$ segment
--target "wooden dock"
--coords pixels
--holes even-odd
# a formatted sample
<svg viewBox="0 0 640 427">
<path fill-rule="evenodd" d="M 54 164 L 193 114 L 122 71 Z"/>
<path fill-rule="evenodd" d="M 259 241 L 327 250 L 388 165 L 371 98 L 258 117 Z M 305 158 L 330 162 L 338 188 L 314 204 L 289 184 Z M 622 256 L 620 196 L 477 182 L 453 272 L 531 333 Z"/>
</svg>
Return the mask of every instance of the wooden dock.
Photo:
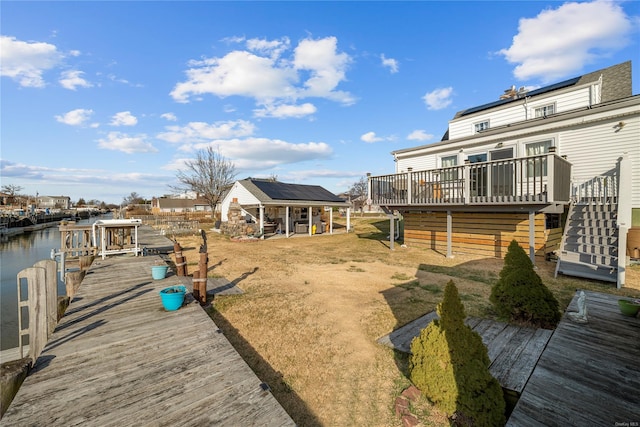
<svg viewBox="0 0 640 427">
<path fill-rule="evenodd" d="M 620 296 L 585 291 L 588 316 L 588 324 L 574 323 L 565 315 L 551 338 L 507 423 L 510 427 L 559 425 L 576 426 L 640 426 L 640 318 L 624 317 L 619 311 L 617 301 Z M 569 311 L 577 311 L 577 294 L 568 308 Z"/>
<path fill-rule="evenodd" d="M 482 337 L 483 343 L 487 346 L 488 354 L 491 363 L 489 369 L 492 375 L 498 380 L 502 387 L 520 394 L 533 370 L 536 362 L 542 353 L 553 331 L 549 330 L 520 327 L 492 320 L 469 317 L 464 322 L 468 325 Z M 438 317 L 436 312 L 431 312 L 381 338 L 377 342 L 410 354 L 411 341 L 434 319 Z"/>
<path fill-rule="evenodd" d="M 150 267 L 162 260 L 159 255 L 137 257 L 127 254 L 94 261 L 77 294 L 0 423 L 4 426 L 24 425 L 53 426 L 114 426 L 118 425 L 191 426 L 215 425 L 230 426 L 294 426 L 294 422 L 235 350 L 199 304 L 192 303 L 172 312 L 163 310 L 158 293 L 162 288 L 184 282 L 184 278 L 172 275 L 162 280 L 152 280 Z"/>
</svg>

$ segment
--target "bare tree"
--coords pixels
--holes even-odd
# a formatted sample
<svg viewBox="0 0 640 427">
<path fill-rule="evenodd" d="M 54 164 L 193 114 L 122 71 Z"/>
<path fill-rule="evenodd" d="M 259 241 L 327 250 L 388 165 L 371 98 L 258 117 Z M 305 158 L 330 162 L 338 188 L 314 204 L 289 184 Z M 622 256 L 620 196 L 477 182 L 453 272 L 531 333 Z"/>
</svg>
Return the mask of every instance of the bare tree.
<svg viewBox="0 0 640 427">
<path fill-rule="evenodd" d="M 366 177 L 362 177 L 359 181 L 357 181 L 349 188 L 348 193 L 350 200 L 354 205 L 354 209 L 358 209 L 363 210 L 366 201 L 368 189 L 368 182 Z"/>
<path fill-rule="evenodd" d="M 127 206 L 130 205 L 138 204 L 142 204 L 145 202 L 144 198 L 139 195 L 139 194 L 135 192 L 131 192 L 130 195 L 123 198 L 123 205 Z"/>
<path fill-rule="evenodd" d="M 10 184 L 6 185 L 2 185 L 1 190 L 3 192 L 11 196 L 12 197 L 16 196 L 23 188 L 21 186 Z"/>
<path fill-rule="evenodd" d="M 171 188 L 176 191 L 193 191 L 206 200 L 214 213 L 216 206 L 221 200 L 224 194 L 234 182 L 236 174 L 235 165 L 229 160 L 220 154 L 219 150 L 215 150 L 211 147 L 207 147 L 206 149 L 198 151 L 195 159 L 185 162 L 186 170 L 181 170 L 175 175 L 180 184 Z"/>
</svg>

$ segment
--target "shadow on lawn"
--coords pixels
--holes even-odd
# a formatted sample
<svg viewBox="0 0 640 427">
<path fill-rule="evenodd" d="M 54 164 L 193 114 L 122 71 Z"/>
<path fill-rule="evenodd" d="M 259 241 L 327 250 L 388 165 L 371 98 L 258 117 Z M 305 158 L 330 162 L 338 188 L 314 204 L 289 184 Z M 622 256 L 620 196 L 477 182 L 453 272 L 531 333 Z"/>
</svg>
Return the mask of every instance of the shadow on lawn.
<svg viewBox="0 0 640 427">
<path fill-rule="evenodd" d="M 273 395 L 298 426 L 305 426 L 318 427 L 322 425 L 306 404 L 290 387 L 285 381 L 282 373 L 274 370 L 270 364 L 245 340 L 237 329 L 216 309 L 212 304 L 206 311 L 242 358 L 263 382 L 270 388 Z"/>
</svg>

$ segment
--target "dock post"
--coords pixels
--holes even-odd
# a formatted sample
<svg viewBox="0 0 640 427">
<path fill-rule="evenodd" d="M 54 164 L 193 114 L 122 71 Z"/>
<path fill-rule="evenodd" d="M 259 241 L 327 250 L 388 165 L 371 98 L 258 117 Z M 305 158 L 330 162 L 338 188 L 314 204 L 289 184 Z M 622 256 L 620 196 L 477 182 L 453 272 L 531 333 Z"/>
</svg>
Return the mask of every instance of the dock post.
<svg viewBox="0 0 640 427">
<path fill-rule="evenodd" d="M 57 263 L 53 260 L 42 260 L 35 263 L 33 267 L 40 267 L 45 269 L 45 281 L 46 305 L 47 333 L 47 339 L 51 336 L 57 324 L 57 307 L 58 303 L 57 292 L 57 276 L 56 272 L 57 268 Z"/>
</svg>

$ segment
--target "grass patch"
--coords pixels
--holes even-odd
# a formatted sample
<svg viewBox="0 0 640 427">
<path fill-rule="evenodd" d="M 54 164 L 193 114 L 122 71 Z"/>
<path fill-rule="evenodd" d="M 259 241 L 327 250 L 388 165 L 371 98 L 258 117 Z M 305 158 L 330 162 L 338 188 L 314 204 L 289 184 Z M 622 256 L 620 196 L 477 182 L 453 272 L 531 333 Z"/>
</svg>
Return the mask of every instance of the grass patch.
<svg viewBox="0 0 640 427">
<path fill-rule="evenodd" d="M 487 271 L 482 271 L 457 267 L 458 266 L 452 267 L 426 264 L 421 264 L 418 270 L 450 276 L 487 284 L 492 285 L 496 282 L 499 272 Z"/>
</svg>

